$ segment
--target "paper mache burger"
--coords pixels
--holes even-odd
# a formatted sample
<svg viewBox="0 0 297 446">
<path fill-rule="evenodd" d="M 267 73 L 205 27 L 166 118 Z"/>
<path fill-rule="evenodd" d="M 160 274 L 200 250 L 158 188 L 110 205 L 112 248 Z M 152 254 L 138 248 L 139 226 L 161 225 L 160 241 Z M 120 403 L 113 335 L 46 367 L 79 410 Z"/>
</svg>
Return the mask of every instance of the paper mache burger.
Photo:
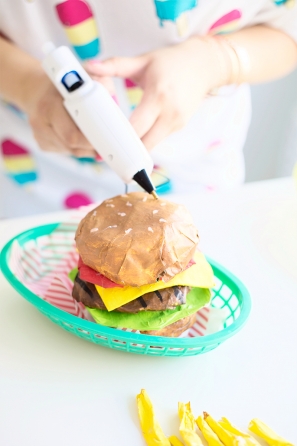
<svg viewBox="0 0 297 446">
<path fill-rule="evenodd" d="M 184 206 L 161 199 L 157 200 L 145 193 L 135 192 L 107 199 L 95 209 L 88 213 L 79 225 L 75 237 L 77 249 L 80 255 L 77 274 L 74 282 L 73 297 L 84 304 L 96 322 L 102 325 L 117 328 L 134 330 L 145 334 L 162 336 L 177 337 L 194 324 L 196 312 L 210 302 L 211 294 L 210 289 L 214 284 L 212 269 L 201 252 L 197 251 L 199 237 L 191 216 Z"/>
</svg>

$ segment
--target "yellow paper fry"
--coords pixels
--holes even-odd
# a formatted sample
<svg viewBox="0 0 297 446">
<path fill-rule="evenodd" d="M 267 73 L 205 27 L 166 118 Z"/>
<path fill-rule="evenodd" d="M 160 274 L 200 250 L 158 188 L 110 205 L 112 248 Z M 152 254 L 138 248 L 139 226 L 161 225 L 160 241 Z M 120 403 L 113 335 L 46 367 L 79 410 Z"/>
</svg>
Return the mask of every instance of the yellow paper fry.
<svg viewBox="0 0 297 446">
<path fill-rule="evenodd" d="M 212 430 L 203 418 L 204 417 L 200 416 L 196 419 L 196 422 L 198 426 L 204 437 L 210 446 L 223 446 L 223 444 L 218 437 Z"/>
<path fill-rule="evenodd" d="M 186 446 L 198 446 L 202 445 L 202 441 L 195 431 L 196 429 L 195 421 L 194 416 L 191 410 L 189 401 L 187 404 L 182 403 L 178 403 L 178 413 L 180 420 L 180 433 L 184 441 Z"/>
<path fill-rule="evenodd" d="M 222 418 L 218 423 L 223 427 L 223 428 L 231 433 L 236 435 L 239 439 L 243 438 L 244 440 L 244 444 L 247 446 L 260 446 L 259 442 L 257 441 L 247 433 L 241 431 L 231 424 L 229 420 L 227 418 L 223 417 Z"/>
<path fill-rule="evenodd" d="M 212 430 L 214 431 L 221 441 L 225 446 L 233 446 L 237 444 L 238 442 L 238 438 L 234 435 L 228 431 L 223 428 L 220 424 L 211 417 L 208 413 L 204 412 L 203 415 L 204 415 L 204 419 Z"/>
<path fill-rule="evenodd" d="M 184 446 L 182 442 L 175 436 L 173 435 L 174 436 L 170 436 L 169 439 L 171 446 Z"/>
<path fill-rule="evenodd" d="M 154 410 L 151 402 L 145 390 L 143 388 L 140 394 L 137 395 L 137 400 L 138 410 L 142 432 L 148 446 L 171 446 L 169 441 L 163 432 L 155 417 Z"/>
<path fill-rule="evenodd" d="M 270 428 L 264 423 L 258 419 L 256 418 L 250 422 L 248 428 L 249 426 L 250 431 L 254 433 L 265 440 L 270 446 L 293 446 L 293 444 L 284 439 L 279 436 Z"/>
</svg>

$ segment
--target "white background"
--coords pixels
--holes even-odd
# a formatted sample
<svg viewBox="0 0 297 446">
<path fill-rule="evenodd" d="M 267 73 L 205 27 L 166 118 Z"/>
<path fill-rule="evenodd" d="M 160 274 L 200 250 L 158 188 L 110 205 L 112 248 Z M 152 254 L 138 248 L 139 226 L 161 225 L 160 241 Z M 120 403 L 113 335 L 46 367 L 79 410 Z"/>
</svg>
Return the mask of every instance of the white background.
<svg viewBox="0 0 297 446">
<path fill-rule="evenodd" d="M 252 87 L 252 101 L 253 111 L 252 120 L 244 150 L 246 162 L 246 181 L 254 181 L 291 175 L 294 163 L 297 162 L 297 70 L 296 70 L 288 76 L 278 81 Z"/>
</svg>

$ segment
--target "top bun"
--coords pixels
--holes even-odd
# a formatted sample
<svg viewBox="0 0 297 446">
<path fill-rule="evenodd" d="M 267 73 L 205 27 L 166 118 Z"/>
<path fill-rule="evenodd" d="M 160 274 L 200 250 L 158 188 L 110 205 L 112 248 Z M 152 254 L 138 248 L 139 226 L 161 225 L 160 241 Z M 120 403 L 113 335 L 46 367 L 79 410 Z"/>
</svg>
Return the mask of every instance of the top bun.
<svg viewBox="0 0 297 446">
<path fill-rule="evenodd" d="M 80 222 L 75 238 L 78 251 L 84 263 L 118 284 L 136 286 L 151 284 L 161 279 L 166 282 L 185 269 L 192 258 L 194 254 L 199 238 L 191 216 L 184 206 L 161 199 L 156 200 L 147 193 L 135 192 L 121 195 L 105 201 L 91 212 Z"/>
</svg>

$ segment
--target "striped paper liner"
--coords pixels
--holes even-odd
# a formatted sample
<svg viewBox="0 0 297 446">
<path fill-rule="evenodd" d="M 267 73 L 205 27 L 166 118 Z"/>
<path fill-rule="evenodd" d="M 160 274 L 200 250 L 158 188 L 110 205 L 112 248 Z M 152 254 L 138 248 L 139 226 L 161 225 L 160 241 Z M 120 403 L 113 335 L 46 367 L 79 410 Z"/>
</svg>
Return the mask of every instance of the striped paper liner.
<svg viewBox="0 0 297 446">
<path fill-rule="evenodd" d="M 82 303 L 76 301 L 72 296 L 72 292 L 73 284 L 68 275 L 71 270 L 77 266 L 78 262 L 78 254 L 76 250 L 74 236 L 79 221 L 90 211 L 97 205 L 92 204 L 81 208 L 71 213 L 69 220 L 60 224 L 50 235 L 43 236 L 25 243 L 21 246 L 16 240 L 12 245 L 9 263 L 10 269 L 21 282 L 36 295 L 45 300 L 54 306 L 77 317 L 93 321 L 93 318 Z M 181 335 L 181 337 L 192 337 L 203 336 L 223 329 L 223 325 L 227 316 L 226 309 L 219 309 L 209 306 L 203 308 L 196 313 L 196 320 L 193 326 Z M 138 333 L 138 331 L 123 328 L 124 331 L 132 331 Z"/>
</svg>

